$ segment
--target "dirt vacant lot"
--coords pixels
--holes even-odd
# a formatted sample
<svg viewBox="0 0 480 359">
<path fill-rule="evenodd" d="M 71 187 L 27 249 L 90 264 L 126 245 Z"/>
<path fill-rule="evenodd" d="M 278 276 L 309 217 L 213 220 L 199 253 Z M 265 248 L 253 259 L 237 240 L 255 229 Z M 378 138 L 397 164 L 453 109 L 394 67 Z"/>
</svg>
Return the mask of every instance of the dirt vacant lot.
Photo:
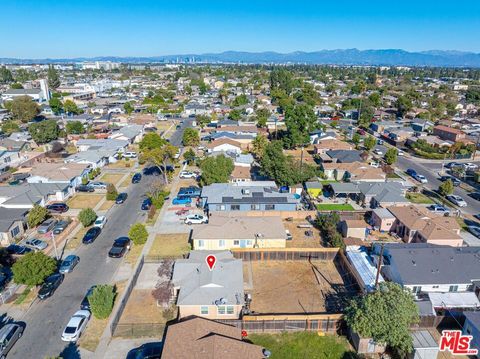
<svg viewBox="0 0 480 359">
<path fill-rule="evenodd" d="M 346 291 L 349 286 L 344 282 L 333 261 L 314 261 L 310 263 L 306 261 L 261 261 L 257 262 L 245 262 L 244 274 L 252 278 L 253 289 L 246 291 L 252 294 L 251 311 L 258 313 L 267 314 L 280 313 L 284 314 L 303 313 L 313 313 L 338 312 L 338 306 L 343 305 L 345 300 L 349 295 Z M 243 279 L 248 283 L 249 277 Z"/>
</svg>

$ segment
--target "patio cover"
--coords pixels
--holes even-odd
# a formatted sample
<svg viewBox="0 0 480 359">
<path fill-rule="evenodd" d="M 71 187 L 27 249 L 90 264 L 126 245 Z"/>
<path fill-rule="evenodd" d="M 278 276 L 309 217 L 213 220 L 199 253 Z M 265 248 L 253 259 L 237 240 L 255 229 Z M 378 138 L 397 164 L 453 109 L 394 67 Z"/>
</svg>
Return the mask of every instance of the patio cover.
<svg viewBox="0 0 480 359">
<path fill-rule="evenodd" d="M 359 188 L 358 188 L 357 184 L 351 183 L 331 183 L 330 185 L 332 189 L 335 194 L 359 194 L 360 192 Z"/>
<path fill-rule="evenodd" d="M 432 304 L 433 308 L 480 308 L 480 303 L 474 292 L 449 292 L 447 293 L 429 293 L 428 295 Z"/>
</svg>

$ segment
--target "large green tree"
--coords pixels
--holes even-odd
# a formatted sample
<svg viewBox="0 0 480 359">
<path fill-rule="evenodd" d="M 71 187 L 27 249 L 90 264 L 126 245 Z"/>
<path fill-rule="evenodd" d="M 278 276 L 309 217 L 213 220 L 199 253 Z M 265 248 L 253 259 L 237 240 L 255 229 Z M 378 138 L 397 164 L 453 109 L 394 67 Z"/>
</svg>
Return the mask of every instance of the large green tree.
<svg viewBox="0 0 480 359">
<path fill-rule="evenodd" d="M 304 163 L 302 164 L 291 157 L 287 156 L 283 153 L 282 144 L 280 141 L 273 141 L 266 146 L 260 162 L 261 166 L 261 173 L 273 179 L 278 185 L 292 185 L 300 183 L 313 177 L 317 174 L 314 167 Z"/>
<path fill-rule="evenodd" d="M 256 111 L 256 115 L 255 118 L 258 127 L 266 127 L 267 121 L 269 118 L 271 114 L 269 110 L 265 108 L 261 108 Z"/>
<path fill-rule="evenodd" d="M 135 245 L 139 245 L 143 244 L 147 241 L 148 237 L 148 232 L 144 224 L 142 223 L 135 223 L 135 224 L 131 226 L 128 235 Z"/>
<path fill-rule="evenodd" d="M 59 98 L 57 97 L 52 97 L 49 101 L 49 105 L 53 113 L 56 115 L 60 114 L 63 110 L 63 104 Z"/>
<path fill-rule="evenodd" d="M 319 127 L 315 114 L 312 107 L 306 104 L 298 104 L 291 108 L 287 109 L 285 116 L 285 123 L 288 130 L 284 139 L 284 143 L 287 148 L 294 148 L 298 146 L 308 144 L 310 140 L 309 133 Z"/>
<path fill-rule="evenodd" d="M 155 165 L 162 169 L 163 174 L 165 183 L 169 184 L 168 183 L 167 169 L 167 165 L 175 162 L 175 157 L 177 153 L 178 149 L 174 146 L 167 142 L 163 146 L 154 148 L 150 150 L 146 150 L 142 153 L 142 157 L 145 161 L 149 161 Z"/>
<path fill-rule="evenodd" d="M 440 194 L 440 195 L 444 196 L 444 197 L 452 194 L 454 190 L 454 186 L 452 180 L 448 179 L 439 185 L 438 191 Z"/>
<path fill-rule="evenodd" d="M 3 66 L 1 67 L 0 68 L 0 83 L 6 83 L 13 82 L 14 80 L 13 76 L 11 71 L 4 66 Z"/>
<path fill-rule="evenodd" d="M 63 105 L 64 111 L 69 114 L 76 114 L 74 115 L 80 114 L 83 112 L 72 100 L 66 100 Z"/>
<path fill-rule="evenodd" d="M 68 134 L 82 134 L 86 132 L 84 125 L 79 121 L 69 121 L 66 125 L 66 130 Z"/>
<path fill-rule="evenodd" d="M 265 152 L 266 146 L 267 146 L 269 142 L 265 135 L 257 135 L 253 141 L 252 142 L 252 152 L 255 156 L 257 159 L 261 159 L 263 156 Z"/>
<path fill-rule="evenodd" d="M 200 167 L 202 171 L 201 179 L 200 181 L 202 185 L 209 185 L 213 183 L 226 183 L 229 179 L 232 172 L 234 168 L 233 160 L 231 158 L 227 157 L 222 154 L 214 157 L 208 157 L 200 163 Z"/>
<path fill-rule="evenodd" d="M 200 139 L 198 131 L 193 128 L 186 128 L 183 133 L 182 140 L 183 145 L 186 146 L 196 146 L 200 143 Z"/>
<path fill-rule="evenodd" d="M 375 138 L 376 137 L 371 136 L 367 136 L 364 140 L 364 146 L 367 151 L 368 151 L 372 150 L 375 146 L 377 142 Z"/>
<path fill-rule="evenodd" d="M 57 71 L 54 67 L 53 65 L 50 65 L 47 72 L 48 84 L 50 88 L 54 90 L 57 89 L 60 85 L 60 79 Z"/>
<path fill-rule="evenodd" d="M 37 123 L 33 123 L 27 128 L 34 141 L 38 144 L 42 144 L 47 143 L 54 140 L 58 138 L 59 132 L 59 127 L 56 120 L 50 119 L 52 120 L 45 120 Z"/>
<path fill-rule="evenodd" d="M 41 223 L 47 218 L 48 214 L 48 210 L 45 208 L 37 204 L 35 204 L 31 210 L 29 212 L 27 216 L 27 223 L 29 227 L 29 228 L 33 228 L 40 224 Z"/>
<path fill-rule="evenodd" d="M 409 353 L 412 348 L 412 338 L 410 334 L 410 326 L 418 321 L 418 308 L 415 303 L 411 292 L 392 282 L 382 282 L 379 289 L 364 296 L 357 297 L 351 301 L 345 312 L 345 320 L 348 326 L 362 337 L 372 338 L 378 343 L 390 346 L 404 353 Z"/>
<path fill-rule="evenodd" d="M 5 121 L 1 126 L 1 130 L 4 134 L 9 135 L 14 132 L 16 132 L 20 131 L 20 128 L 17 122 L 12 120 L 8 120 L 10 121 Z"/>
<path fill-rule="evenodd" d="M 97 319 L 104 319 L 108 318 L 113 309 L 114 304 L 116 295 L 117 294 L 114 286 L 110 285 L 97 285 L 90 296 L 88 297 L 88 301 L 90 305 L 92 313 Z"/>
<path fill-rule="evenodd" d="M 395 163 L 397 159 L 398 153 L 397 149 L 395 148 L 390 148 L 386 151 L 385 156 L 385 162 L 389 165 L 391 165 Z"/>
<path fill-rule="evenodd" d="M 146 151 L 161 147 L 167 143 L 167 141 L 160 136 L 160 135 L 156 133 L 151 132 L 146 134 L 145 134 L 143 138 L 140 142 L 139 145 L 140 151 Z"/>
<path fill-rule="evenodd" d="M 57 264 L 56 260 L 40 251 L 36 252 L 32 252 L 28 253 L 20 259 L 15 262 L 12 267 L 13 277 L 14 281 L 19 284 L 23 284 L 33 286 L 42 284 L 48 276 L 54 273 L 57 268 Z"/>
<path fill-rule="evenodd" d="M 36 102 L 34 102 L 32 98 L 28 96 L 19 96 L 12 100 L 5 103 L 6 108 L 11 112 L 13 118 L 22 122 L 25 123 L 31 120 L 37 116 L 40 112 L 40 108 Z"/>
</svg>

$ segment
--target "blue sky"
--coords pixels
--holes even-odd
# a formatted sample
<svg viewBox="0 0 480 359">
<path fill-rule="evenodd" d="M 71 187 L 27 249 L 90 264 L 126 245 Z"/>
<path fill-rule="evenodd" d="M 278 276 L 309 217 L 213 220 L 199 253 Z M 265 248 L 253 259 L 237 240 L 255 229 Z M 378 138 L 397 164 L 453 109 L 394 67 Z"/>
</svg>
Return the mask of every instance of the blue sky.
<svg viewBox="0 0 480 359">
<path fill-rule="evenodd" d="M 328 1 L 314 0 L 310 1 L 232 0 L 217 1 L 161 0 L 4 0 L 0 7 L 3 14 L 0 24 L 0 57 L 46 58 L 113 55 L 118 56 L 149 56 L 173 54 L 219 52 L 228 50 L 249 51 L 273 51 L 284 52 L 350 48 L 369 49 L 399 48 L 411 51 L 436 49 L 480 52 L 480 1 L 417 0 L 391 1 Z"/>
</svg>

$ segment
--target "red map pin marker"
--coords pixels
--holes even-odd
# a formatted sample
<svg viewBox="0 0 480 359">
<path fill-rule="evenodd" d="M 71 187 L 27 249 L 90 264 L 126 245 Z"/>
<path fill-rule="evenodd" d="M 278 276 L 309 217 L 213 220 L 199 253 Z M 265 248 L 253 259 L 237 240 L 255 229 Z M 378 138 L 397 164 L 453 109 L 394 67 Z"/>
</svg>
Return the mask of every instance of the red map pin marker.
<svg viewBox="0 0 480 359">
<path fill-rule="evenodd" d="M 206 257 L 206 261 L 208 268 L 209 266 L 210 271 L 212 271 L 214 267 L 216 262 L 216 258 L 215 255 L 209 255 Z"/>
</svg>

